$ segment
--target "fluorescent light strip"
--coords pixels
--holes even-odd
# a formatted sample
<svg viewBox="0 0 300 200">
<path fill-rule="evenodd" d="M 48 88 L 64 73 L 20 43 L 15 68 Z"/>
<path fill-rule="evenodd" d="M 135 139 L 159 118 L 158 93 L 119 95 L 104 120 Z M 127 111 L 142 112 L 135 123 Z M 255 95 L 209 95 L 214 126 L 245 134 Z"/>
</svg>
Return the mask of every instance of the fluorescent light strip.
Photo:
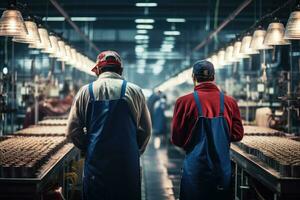
<svg viewBox="0 0 300 200">
<path fill-rule="evenodd" d="M 139 24 L 135 27 L 138 29 L 153 29 L 153 25 L 145 24 Z"/>
<path fill-rule="evenodd" d="M 167 18 L 166 20 L 167 22 L 176 23 L 183 23 L 187 21 L 183 18 Z"/>
<path fill-rule="evenodd" d="M 136 43 L 139 44 L 148 44 L 149 42 L 149 40 L 136 40 Z"/>
<path fill-rule="evenodd" d="M 65 21 L 65 18 L 63 17 L 43 17 L 42 20 L 45 21 Z"/>
<path fill-rule="evenodd" d="M 95 17 L 71 17 L 71 20 L 74 21 L 95 21 L 98 19 Z M 43 19 L 41 20 L 46 21 L 65 21 L 65 18 L 63 17 L 43 17 Z"/>
<path fill-rule="evenodd" d="M 135 23 L 154 23 L 155 22 L 154 19 L 135 19 Z"/>
<path fill-rule="evenodd" d="M 180 32 L 178 31 L 164 31 L 164 35 L 175 36 L 181 35 L 180 34 Z"/>
<path fill-rule="evenodd" d="M 136 31 L 138 32 L 136 33 L 141 34 L 147 34 L 149 32 L 147 30 L 141 29 Z"/>
<path fill-rule="evenodd" d="M 97 19 L 97 17 L 71 17 L 71 20 L 74 21 L 96 21 Z"/>
<path fill-rule="evenodd" d="M 163 39 L 166 41 L 175 41 L 175 37 L 171 36 L 168 36 Z"/>
<path fill-rule="evenodd" d="M 136 7 L 156 7 L 157 5 L 157 3 L 136 3 L 136 5 L 135 3 Z"/>
<path fill-rule="evenodd" d="M 149 36 L 147 35 L 136 35 L 135 38 L 135 40 L 148 40 L 149 38 Z"/>
</svg>

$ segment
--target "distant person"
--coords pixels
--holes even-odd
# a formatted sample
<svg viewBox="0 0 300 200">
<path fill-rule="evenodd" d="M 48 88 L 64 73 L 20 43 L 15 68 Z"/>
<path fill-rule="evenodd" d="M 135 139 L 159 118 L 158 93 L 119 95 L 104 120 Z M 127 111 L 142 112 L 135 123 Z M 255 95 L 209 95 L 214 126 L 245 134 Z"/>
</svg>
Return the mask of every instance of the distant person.
<svg viewBox="0 0 300 200">
<path fill-rule="evenodd" d="M 160 99 L 155 102 L 153 107 L 152 126 L 154 138 L 154 144 L 156 148 L 159 148 L 162 142 L 164 144 L 166 140 L 167 128 L 167 122 L 165 114 L 166 106 L 166 96 L 162 94 L 159 96 L 161 96 Z"/>
<path fill-rule="evenodd" d="M 83 182 L 83 200 L 97 200 L 101 199 L 118 200 L 122 199 L 137 200 L 141 200 L 141 189 L 139 157 L 144 151 L 150 138 L 151 130 L 151 120 L 144 96 L 141 89 L 137 86 L 131 83 L 127 83 L 122 76 L 123 68 L 120 56 L 115 51 L 104 51 L 98 55 L 97 64 L 92 70 L 98 77 L 97 80 L 81 88 L 76 97 L 69 116 L 68 129 L 68 136 L 78 148 L 86 153 Z"/>
<path fill-rule="evenodd" d="M 231 168 L 230 153 L 230 142 L 242 140 L 243 134 L 243 128 L 239 110 L 237 103 L 232 97 L 224 95 L 218 88 L 214 82 L 215 77 L 215 73 L 213 64 L 204 60 L 196 62 L 193 66 L 193 73 L 192 75 L 195 87 L 194 92 L 179 98 L 176 103 L 174 110 L 174 115 L 172 123 L 172 143 L 182 148 L 186 151 L 186 155 L 183 166 L 183 172 L 181 181 L 180 196 L 180 200 L 219 200 L 230 199 Z"/>
<path fill-rule="evenodd" d="M 162 91 L 153 91 L 153 92 L 150 96 L 147 101 L 147 105 L 151 116 L 151 120 L 153 121 L 153 117 L 154 113 L 153 114 L 154 105 L 160 98 L 162 93 L 160 92 Z"/>
</svg>

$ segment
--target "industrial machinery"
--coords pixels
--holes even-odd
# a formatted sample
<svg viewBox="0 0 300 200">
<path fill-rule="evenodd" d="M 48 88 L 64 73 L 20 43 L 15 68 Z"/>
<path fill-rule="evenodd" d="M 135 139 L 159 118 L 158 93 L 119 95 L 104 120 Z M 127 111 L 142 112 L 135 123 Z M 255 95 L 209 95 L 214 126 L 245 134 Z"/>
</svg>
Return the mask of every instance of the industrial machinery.
<svg viewBox="0 0 300 200">
<path fill-rule="evenodd" d="M 61 117 L 60 119 L 48 119 L 39 122 L 39 124 L 18 131 L 11 135 L 0 137 L 0 199 L 51 199 L 51 196 L 56 194 L 66 198 L 73 193 L 74 187 L 80 179 L 81 173 L 81 169 L 75 169 L 80 158 L 80 151 L 71 144 L 66 141 L 66 119 Z"/>
</svg>

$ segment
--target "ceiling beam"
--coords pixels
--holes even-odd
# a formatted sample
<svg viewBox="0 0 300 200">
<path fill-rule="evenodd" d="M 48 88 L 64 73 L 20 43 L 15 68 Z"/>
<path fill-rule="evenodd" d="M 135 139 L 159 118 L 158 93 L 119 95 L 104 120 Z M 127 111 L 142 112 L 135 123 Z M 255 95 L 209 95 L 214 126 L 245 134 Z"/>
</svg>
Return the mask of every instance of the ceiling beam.
<svg viewBox="0 0 300 200">
<path fill-rule="evenodd" d="M 228 16 L 217 28 L 213 31 L 198 45 L 192 50 L 195 51 L 196 51 L 200 49 L 210 42 L 213 38 L 216 35 L 229 23 L 234 20 L 235 17 L 245 8 L 253 1 L 251 0 L 245 0 L 237 9 L 233 11 L 233 13 Z"/>
<path fill-rule="evenodd" d="M 100 49 L 85 35 L 76 24 L 76 23 L 73 22 L 66 11 L 64 10 L 56 0 L 50 0 L 50 1 L 53 5 L 62 15 L 66 20 L 80 36 L 83 40 L 89 44 L 96 52 L 97 55 L 100 51 Z"/>
</svg>

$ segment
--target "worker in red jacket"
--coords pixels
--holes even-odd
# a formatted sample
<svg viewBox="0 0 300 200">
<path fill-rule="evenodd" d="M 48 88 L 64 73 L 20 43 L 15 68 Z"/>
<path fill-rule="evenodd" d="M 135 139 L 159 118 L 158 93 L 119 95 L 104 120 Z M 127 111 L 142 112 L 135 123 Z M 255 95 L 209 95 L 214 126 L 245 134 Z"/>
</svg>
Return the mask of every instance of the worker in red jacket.
<svg viewBox="0 0 300 200">
<path fill-rule="evenodd" d="M 183 170 L 180 193 L 180 200 L 200 200 L 229 199 L 230 197 L 231 164 L 230 159 L 230 142 L 242 140 L 243 134 L 243 128 L 239 110 L 236 102 L 233 98 L 222 93 L 214 82 L 215 72 L 213 64 L 204 60 L 196 62 L 193 66 L 193 73 L 192 75 L 195 87 L 194 92 L 179 98 L 176 102 L 172 124 L 172 134 L 171 139 L 173 144 L 182 148 L 186 151 L 186 155 L 183 166 Z"/>
</svg>

